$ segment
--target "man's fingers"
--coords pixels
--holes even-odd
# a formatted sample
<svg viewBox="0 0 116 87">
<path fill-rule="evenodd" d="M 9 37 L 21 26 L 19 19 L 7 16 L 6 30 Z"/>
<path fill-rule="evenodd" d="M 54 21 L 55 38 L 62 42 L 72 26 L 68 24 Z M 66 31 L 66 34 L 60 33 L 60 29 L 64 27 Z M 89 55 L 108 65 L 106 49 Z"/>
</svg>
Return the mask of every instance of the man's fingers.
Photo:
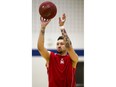
<svg viewBox="0 0 116 87">
<path fill-rule="evenodd" d="M 61 18 L 59 16 L 59 21 L 61 21 Z"/>
<path fill-rule="evenodd" d="M 43 21 L 43 19 L 44 18 L 40 17 L 40 20 Z"/>
<path fill-rule="evenodd" d="M 65 12 L 62 16 L 62 20 L 64 20 L 65 22 L 66 18 Z"/>
<path fill-rule="evenodd" d="M 49 19 L 45 20 L 49 23 L 51 20 L 52 19 Z"/>
<path fill-rule="evenodd" d="M 40 20 L 43 22 L 47 22 L 51 20 L 52 19 L 46 19 L 42 17 L 40 17 Z"/>
</svg>

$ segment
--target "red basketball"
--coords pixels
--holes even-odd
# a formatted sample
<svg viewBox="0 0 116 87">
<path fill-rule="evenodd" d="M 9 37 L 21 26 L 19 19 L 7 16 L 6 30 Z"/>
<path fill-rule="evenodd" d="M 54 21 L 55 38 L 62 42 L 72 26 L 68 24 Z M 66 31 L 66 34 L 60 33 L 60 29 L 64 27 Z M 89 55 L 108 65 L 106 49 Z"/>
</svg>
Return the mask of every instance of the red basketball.
<svg viewBox="0 0 116 87">
<path fill-rule="evenodd" d="M 39 8 L 39 12 L 42 17 L 46 19 L 49 19 L 54 18 L 57 12 L 57 9 L 55 4 L 49 1 L 46 1 L 42 3 Z"/>
</svg>

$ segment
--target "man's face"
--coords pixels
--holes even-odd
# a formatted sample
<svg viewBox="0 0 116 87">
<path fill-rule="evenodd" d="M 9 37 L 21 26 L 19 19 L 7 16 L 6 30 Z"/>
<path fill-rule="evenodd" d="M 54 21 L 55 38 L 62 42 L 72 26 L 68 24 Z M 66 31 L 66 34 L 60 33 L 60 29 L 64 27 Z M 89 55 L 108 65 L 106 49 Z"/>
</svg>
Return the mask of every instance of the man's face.
<svg viewBox="0 0 116 87">
<path fill-rule="evenodd" d="M 59 39 L 61 40 L 57 40 L 57 44 L 56 45 L 58 53 L 61 53 L 59 54 L 66 52 L 65 44 L 63 39 Z"/>
</svg>

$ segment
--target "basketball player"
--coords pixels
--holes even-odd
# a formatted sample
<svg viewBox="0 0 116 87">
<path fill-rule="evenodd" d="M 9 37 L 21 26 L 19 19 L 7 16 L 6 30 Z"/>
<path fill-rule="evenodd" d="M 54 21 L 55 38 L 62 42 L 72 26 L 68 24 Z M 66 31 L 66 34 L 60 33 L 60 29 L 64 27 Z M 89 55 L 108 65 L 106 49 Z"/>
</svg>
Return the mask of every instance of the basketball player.
<svg viewBox="0 0 116 87">
<path fill-rule="evenodd" d="M 48 84 L 49 86 L 47 87 L 76 87 L 75 75 L 76 67 L 76 66 L 78 62 L 78 56 L 75 52 L 73 48 L 70 40 L 68 36 L 64 27 L 64 24 L 66 20 L 66 16 L 64 13 L 61 18 L 60 16 L 59 19 L 59 25 L 62 36 L 60 36 L 57 40 L 56 47 L 57 45 L 57 53 L 52 52 L 47 50 L 44 46 L 44 36 L 46 27 L 51 20 L 52 19 L 45 19 L 41 17 L 40 18 L 41 22 L 41 26 L 37 47 L 38 45 L 38 50 L 43 58 L 46 60 L 47 66 L 48 78 L 49 84 Z"/>
</svg>

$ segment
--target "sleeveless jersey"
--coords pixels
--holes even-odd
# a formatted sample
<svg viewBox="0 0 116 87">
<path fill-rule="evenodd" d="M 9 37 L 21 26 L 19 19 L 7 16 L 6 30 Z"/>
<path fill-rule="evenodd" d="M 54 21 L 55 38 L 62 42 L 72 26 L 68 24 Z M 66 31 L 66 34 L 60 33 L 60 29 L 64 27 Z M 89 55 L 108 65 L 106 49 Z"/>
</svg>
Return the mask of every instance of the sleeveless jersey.
<svg viewBox="0 0 116 87">
<path fill-rule="evenodd" d="M 47 70 L 48 75 L 48 79 L 49 83 L 48 81 L 49 85 L 48 83 L 49 86 L 47 87 L 76 87 L 75 74 L 76 68 L 73 68 L 72 66 L 72 62 L 69 55 L 63 56 L 56 54 L 52 52 L 51 51 L 50 58 L 50 59 Z"/>
</svg>

